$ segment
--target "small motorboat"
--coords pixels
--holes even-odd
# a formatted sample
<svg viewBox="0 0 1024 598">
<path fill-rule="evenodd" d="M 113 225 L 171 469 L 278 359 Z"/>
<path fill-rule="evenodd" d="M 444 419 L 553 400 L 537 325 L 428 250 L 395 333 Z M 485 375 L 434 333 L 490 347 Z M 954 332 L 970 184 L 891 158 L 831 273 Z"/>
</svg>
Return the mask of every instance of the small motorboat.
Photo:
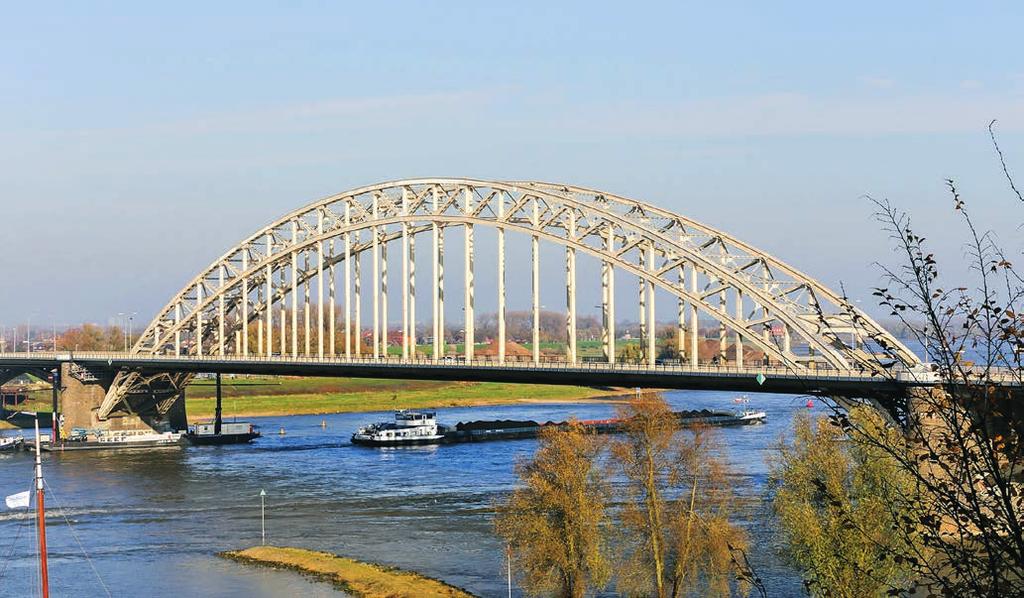
<svg viewBox="0 0 1024 598">
<path fill-rule="evenodd" d="M 17 436 L 10 436 L 0 437 L 0 452 L 12 451 L 16 451 L 21 449 L 24 443 L 24 438 L 19 435 Z"/>
<path fill-rule="evenodd" d="M 352 435 L 351 440 L 353 444 L 384 447 L 396 446 L 438 444 L 443 443 L 449 427 L 436 423 L 436 412 L 423 412 L 404 410 L 399 410 L 394 413 L 394 421 L 388 421 L 371 424 L 360 428 Z"/>
<path fill-rule="evenodd" d="M 749 407 L 750 399 L 745 395 L 734 399 L 734 402 L 745 405 L 742 409 L 733 413 L 733 417 L 736 423 L 741 425 L 756 424 L 763 423 L 767 418 L 765 411 L 760 411 L 754 410 Z"/>
</svg>

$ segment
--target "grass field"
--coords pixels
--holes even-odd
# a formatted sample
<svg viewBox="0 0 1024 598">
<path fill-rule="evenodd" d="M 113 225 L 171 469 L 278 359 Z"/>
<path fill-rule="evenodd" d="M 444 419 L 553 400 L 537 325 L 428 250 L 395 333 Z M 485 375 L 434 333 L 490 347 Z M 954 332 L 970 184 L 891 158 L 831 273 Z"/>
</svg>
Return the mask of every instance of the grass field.
<svg viewBox="0 0 1024 598">
<path fill-rule="evenodd" d="M 529 384 L 371 379 L 354 378 L 224 377 L 222 381 L 224 415 L 244 417 L 377 411 L 387 410 L 550 402 L 579 402 L 611 397 L 626 392 L 621 389 Z M 213 417 L 215 409 L 215 385 L 212 379 L 196 379 L 186 388 L 186 410 L 191 421 Z M 21 410 L 47 412 L 51 410 L 51 395 L 49 389 L 29 392 L 29 399 L 19 406 Z M 8 426 L 0 421 L 0 429 Z"/>
<path fill-rule="evenodd" d="M 472 594 L 438 580 L 423 576 L 417 573 L 358 561 L 326 553 L 288 547 L 260 546 L 238 551 L 224 552 L 218 556 L 248 564 L 293 570 L 333 583 L 348 594 L 365 598 L 472 598 Z"/>
<path fill-rule="evenodd" d="M 616 394 L 616 390 L 601 388 L 501 383 L 415 381 L 343 378 L 223 378 L 223 403 L 225 415 L 250 416 L 376 411 L 393 409 L 510 404 L 520 403 L 585 401 Z M 186 391 L 186 407 L 191 420 L 212 417 L 215 407 L 215 386 L 211 380 L 195 380 Z"/>
</svg>

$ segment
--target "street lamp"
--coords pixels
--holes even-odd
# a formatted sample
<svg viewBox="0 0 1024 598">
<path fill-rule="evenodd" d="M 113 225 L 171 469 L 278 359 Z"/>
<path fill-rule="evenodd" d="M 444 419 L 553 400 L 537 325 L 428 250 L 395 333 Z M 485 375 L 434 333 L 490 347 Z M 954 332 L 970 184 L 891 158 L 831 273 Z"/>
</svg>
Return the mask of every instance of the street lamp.
<svg viewBox="0 0 1024 598">
<path fill-rule="evenodd" d="M 121 318 L 123 338 L 124 348 L 124 352 L 128 353 L 128 347 L 131 335 L 131 328 L 133 320 L 133 316 L 138 314 L 135 312 L 119 312 L 117 315 Z"/>
<path fill-rule="evenodd" d="M 130 312 L 128 319 L 128 342 L 132 344 L 133 334 L 133 319 L 137 312 Z M 125 351 L 127 352 L 128 348 L 127 343 Z"/>
</svg>

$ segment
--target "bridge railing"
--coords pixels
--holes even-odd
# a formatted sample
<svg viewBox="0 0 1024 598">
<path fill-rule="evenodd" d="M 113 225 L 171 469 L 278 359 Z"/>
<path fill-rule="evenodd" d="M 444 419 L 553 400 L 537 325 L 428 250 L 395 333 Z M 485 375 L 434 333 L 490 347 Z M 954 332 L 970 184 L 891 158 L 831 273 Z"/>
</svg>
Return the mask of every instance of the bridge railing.
<svg viewBox="0 0 1024 598">
<path fill-rule="evenodd" d="M 901 376 L 896 373 L 884 374 L 861 369 L 839 369 L 823 367 L 801 369 L 767 365 L 748 365 L 741 367 L 731 364 L 718 364 L 660 363 L 650 364 L 630 362 L 580 361 L 572 362 L 547 359 L 535 363 L 532 359 L 508 359 L 503 362 L 493 358 L 466 360 L 462 357 L 448 356 L 435 360 L 428 356 L 404 358 L 398 356 L 376 357 L 313 356 L 263 355 L 208 355 L 200 356 L 186 355 L 140 354 L 120 352 L 99 352 L 60 351 L 56 352 L 12 352 L 0 353 L 0 361 L 43 367 L 54 362 L 79 361 L 106 361 L 110 365 L 126 366 L 135 363 L 208 363 L 213 364 L 252 363 L 308 365 L 407 367 L 421 369 L 439 368 L 444 369 L 459 368 L 505 370 L 546 371 L 561 371 L 583 375 L 589 373 L 642 373 L 734 377 L 759 375 L 813 381 L 883 381 L 895 378 L 904 383 L 917 384 L 936 383 L 935 377 Z M 1021 373 L 1002 368 L 991 368 L 986 372 L 981 368 L 974 368 L 977 374 L 987 376 L 987 380 L 1000 384 L 1021 385 Z"/>
<path fill-rule="evenodd" d="M 435 360 L 429 357 L 405 358 L 399 357 L 287 356 L 278 355 L 268 356 L 213 355 L 197 356 L 149 355 L 118 352 L 66 352 L 0 353 L 0 360 L 105 361 L 122 365 L 133 362 L 202 363 L 220 364 L 229 363 L 255 363 L 309 365 L 365 365 L 395 367 L 438 368 L 508 369 L 534 371 L 563 371 L 567 373 L 609 372 L 675 374 L 696 374 L 708 376 L 756 376 L 760 374 L 766 377 L 806 378 L 812 380 L 881 379 L 877 373 L 854 369 L 842 370 L 827 368 L 798 370 L 787 367 L 760 365 L 743 366 L 710 364 L 666 363 L 649 364 L 628 362 L 578 361 L 574 362 L 549 360 L 543 361 L 482 359 L 466 360 L 461 357 L 446 357 Z"/>
</svg>

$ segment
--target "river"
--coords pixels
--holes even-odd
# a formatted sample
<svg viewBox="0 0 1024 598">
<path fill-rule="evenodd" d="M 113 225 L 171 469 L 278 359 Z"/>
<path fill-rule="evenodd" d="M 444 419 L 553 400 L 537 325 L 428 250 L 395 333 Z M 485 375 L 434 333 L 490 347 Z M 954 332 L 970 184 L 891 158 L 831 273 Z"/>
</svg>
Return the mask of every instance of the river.
<svg viewBox="0 0 1024 598">
<path fill-rule="evenodd" d="M 358 425 L 391 416 L 379 413 L 254 418 L 265 434 L 252 445 L 147 451 L 44 453 L 43 466 L 48 487 L 48 538 L 51 588 L 55 596 L 101 596 L 104 583 L 114 596 L 339 596 L 329 585 L 313 582 L 296 574 L 247 567 L 215 557 L 218 552 L 260 543 L 260 489 L 266 490 L 267 543 L 301 546 L 419 571 L 483 596 L 505 596 L 504 551 L 491 526 L 491 506 L 514 486 L 513 463 L 536 450 L 536 439 L 397 449 L 374 449 L 352 446 L 347 438 Z M 806 398 L 784 395 L 755 395 L 751 406 L 768 412 L 766 425 L 721 429 L 739 493 L 755 500 L 738 515 L 751 536 L 751 560 L 772 596 L 802 593 L 798 574 L 780 562 L 763 500 L 768 470 L 764 457 L 791 426 L 792 414 L 805 408 Z M 0 570 L 7 566 L 0 583 L 3 595 L 35 595 L 37 583 L 32 512 L 0 510 Z M 604 418 L 615 412 L 612 404 L 588 403 L 438 409 L 439 422 L 506 418 L 544 420 Z M 0 455 L 0 496 L 30 488 L 33 457 L 28 453 Z M 731 393 L 678 391 L 665 394 L 675 409 L 734 408 Z"/>
</svg>

